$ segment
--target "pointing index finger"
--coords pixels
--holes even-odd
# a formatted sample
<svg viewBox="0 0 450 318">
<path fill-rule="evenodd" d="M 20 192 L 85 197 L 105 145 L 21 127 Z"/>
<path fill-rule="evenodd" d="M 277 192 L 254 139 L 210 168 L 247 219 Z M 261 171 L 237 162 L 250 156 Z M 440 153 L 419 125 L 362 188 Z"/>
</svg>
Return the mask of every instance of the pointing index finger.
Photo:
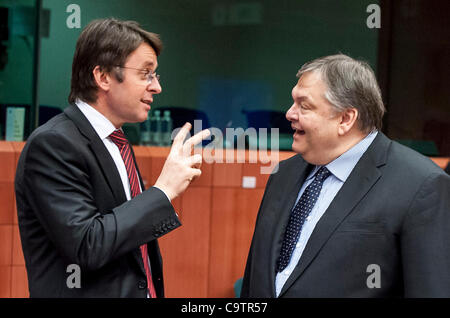
<svg viewBox="0 0 450 318">
<path fill-rule="evenodd" d="M 205 129 L 198 133 L 193 136 L 186 141 L 183 146 L 183 150 L 185 154 L 190 155 L 193 147 L 198 144 L 203 140 L 209 137 L 210 135 L 210 131 L 209 129 Z"/>
<path fill-rule="evenodd" d="M 182 128 L 180 129 L 178 133 L 175 137 L 172 146 L 172 150 L 175 151 L 179 151 L 182 149 L 183 143 L 192 126 L 189 122 L 186 122 Z"/>
</svg>

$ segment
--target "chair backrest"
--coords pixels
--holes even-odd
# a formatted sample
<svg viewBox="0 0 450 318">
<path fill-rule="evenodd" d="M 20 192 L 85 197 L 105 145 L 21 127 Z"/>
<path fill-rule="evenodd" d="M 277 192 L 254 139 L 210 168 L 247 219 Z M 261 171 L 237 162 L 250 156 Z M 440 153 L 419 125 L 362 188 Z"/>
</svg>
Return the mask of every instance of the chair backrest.
<svg viewBox="0 0 450 318">
<path fill-rule="evenodd" d="M 264 110 L 248 111 L 244 110 L 243 112 L 247 118 L 248 127 L 252 127 L 256 129 L 265 128 L 269 129 L 272 128 L 278 128 L 280 133 L 292 133 L 290 122 L 285 118 L 285 113 L 278 111 L 268 110 Z"/>
<path fill-rule="evenodd" d="M 187 122 L 189 122 L 194 126 L 194 120 L 202 120 L 202 130 L 210 127 L 208 116 L 203 111 L 199 110 L 173 106 L 167 106 L 155 108 L 155 110 L 161 110 L 161 117 L 165 110 L 169 110 L 172 120 L 172 127 L 173 129 L 181 127 Z"/>
<path fill-rule="evenodd" d="M 39 108 L 39 126 L 43 125 L 44 124 L 53 117 L 61 113 L 62 113 L 62 111 L 59 107 L 55 107 L 44 105 L 40 105 Z"/>
<path fill-rule="evenodd" d="M 24 131 L 23 139 L 26 140 L 30 134 L 30 124 L 29 126 L 30 120 L 30 104 L 0 104 L 0 139 L 2 139 L 5 137 L 6 117 L 6 111 L 8 107 L 21 108 L 25 108 Z M 38 126 L 45 124 L 48 120 L 62 112 L 61 108 L 51 106 L 43 105 L 39 105 L 39 117 Z"/>
</svg>

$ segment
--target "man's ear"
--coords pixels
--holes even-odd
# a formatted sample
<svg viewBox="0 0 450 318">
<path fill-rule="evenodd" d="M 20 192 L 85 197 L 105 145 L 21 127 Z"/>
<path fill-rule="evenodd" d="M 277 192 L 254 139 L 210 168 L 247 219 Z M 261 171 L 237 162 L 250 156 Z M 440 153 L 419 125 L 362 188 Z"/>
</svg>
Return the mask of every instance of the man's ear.
<svg viewBox="0 0 450 318">
<path fill-rule="evenodd" d="M 359 112 L 356 108 L 350 107 L 352 108 L 346 108 L 340 115 L 340 121 L 338 129 L 338 132 L 341 136 L 346 134 L 351 130 L 353 126 L 357 124 L 356 122 L 358 117 Z"/>
<path fill-rule="evenodd" d="M 93 73 L 93 75 L 96 83 L 99 89 L 105 91 L 105 92 L 109 91 L 111 83 L 111 77 L 109 73 L 104 70 L 98 65 L 94 68 Z"/>
</svg>

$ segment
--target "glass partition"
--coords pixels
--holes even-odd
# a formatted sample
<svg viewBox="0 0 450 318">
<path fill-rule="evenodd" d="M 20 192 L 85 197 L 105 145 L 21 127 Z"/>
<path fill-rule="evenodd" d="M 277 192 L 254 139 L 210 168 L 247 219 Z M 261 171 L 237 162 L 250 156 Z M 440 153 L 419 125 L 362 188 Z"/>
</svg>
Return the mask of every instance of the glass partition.
<svg viewBox="0 0 450 318">
<path fill-rule="evenodd" d="M 37 72 L 36 65 L 36 25 L 37 1 L 23 0 L 2 0 L 0 3 L 0 138 L 13 141 L 20 141 L 26 139 L 33 127 L 34 110 L 33 106 L 37 100 L 36 91 L 37 92 L 35 80 Z"/>
<path fill-rule="evenodd" d="M 375 1 L 348 1 L 340 3 L 333 1 L 298 1 L 294 0 L 240 1 L 179 0 L 161 1 L 80 0 L 76 1 L 52 0 L 43 0 L 42 8 L 49 11 L 49 37 L 41 39 L 39 85 L 39 104 L 62 109 L 66 108 L 70 85 L 71 64 L 76 41 L 83 27 L 95 18 L 112 17 L 137 21 L 147 30 L 160 34 L 164 44 L 164 49 L 160 57 L 158 70 L 162 77 L 163 92 L 156 97 L 152 106 L 153 111 L 148 122 L 125 127 L 132 143 L 167 145 L 161 138 L 150 138 L 148 131 L 158 127 L 175 129 L 186 120 L 198 119 L 195 129 L 214 127 L 223 133 L 223 144 L 228 147 L 258 146 L 261 129 L 266 129 L 269 137 L 272 128 L 278 128 L 280 147 L 289 151 L 292 137 L 289 124 L 283 115 L 291 104 L 291 90 L 296 82 L 296 73 L 303 63 L 317 57 L 340 52 L 363 58 L 376 69 L 378 31 L 367 27 L 367 6 Z M 151 117 L 157 117 L 153 110 L 159 110 L 161 123 L 150 123 Z M 245 142 L 237 143 L 243 137 Z"/>
<path fill-rule="evenodd" d="M 230 0 L 172 0 L 168 1 L 114 0 L 0 0 L 0 138 L 12 140 L 26 139 L 30 131 L 67 107 L 67 99 L 70 89 L 71 63 L 77 39 L 83 27 L 96 18 L 112 17 L 139 22 L 145 29 L 160 34 L 165 46 L 159 60 L 158 72 L 162 77 L 162 93 L 155 97 L 149 120 L 141 124 L 126 125 L 125 129 L 133 144 L 154 145 L 169 145 L 167 132 L 155 133 L 158 129 L 175 129 L 190 120 L 196 130 L 212 127 L 222 134 L 224 147 L 259 147 L 263 130 L 267 133 L 266 141 L 271 148 L 271 128 L 278 128 L 278 145 L 281 150 L 290 150 L 291 138 L 290 124 L 283 116 L 291 104 L 291 90 L 297 81 L 295 74 L 302 64 L 314 58 L 340 52 L 365 60 L 378 72 L 382 72 L 380 79 L 387 110 L 383 131 L 389 136 L 428 156 L 450 156 L 448 92 L 448 79 L 444 70 L 448 62 L 448 28 L 444 27 L 448 4 L 430 4 L 425 1 L 328 1 L 268 0 L 262 1 Z M 383 25 L 377 25 L 375 7 L 380 10 Z M 40 39 L 35 38 L 38 23 L 40 28 Z M 35 8 L 40 7 L 39 21 Z M 414 72 L 407 72 L 413 66 Z"/>
</svg>

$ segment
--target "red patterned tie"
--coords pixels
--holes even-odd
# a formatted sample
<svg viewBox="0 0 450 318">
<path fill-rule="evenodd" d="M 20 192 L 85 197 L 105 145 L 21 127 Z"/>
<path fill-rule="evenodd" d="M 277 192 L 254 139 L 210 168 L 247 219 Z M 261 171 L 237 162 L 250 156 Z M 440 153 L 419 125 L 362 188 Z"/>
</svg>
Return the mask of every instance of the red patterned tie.
<svg viewBox="0 0 450 318">
<path fill-rule="evenodd" d="M 141 190 L 139 185 L 139 181 L 134 160 L 132 155 L 130 146 L 125 136 L 121 130 L 116 130 L 108 136 L 118 147 L 126 168 L 127 173 L 130 185 L 131 193 L 132 198 L 141 193 Z M 157 298 L 151 275 L 148 255 L 147 244 L 140 245 L 140 248 L 146 273 L 148 290 L 151 298 Z"/>
</svg>

